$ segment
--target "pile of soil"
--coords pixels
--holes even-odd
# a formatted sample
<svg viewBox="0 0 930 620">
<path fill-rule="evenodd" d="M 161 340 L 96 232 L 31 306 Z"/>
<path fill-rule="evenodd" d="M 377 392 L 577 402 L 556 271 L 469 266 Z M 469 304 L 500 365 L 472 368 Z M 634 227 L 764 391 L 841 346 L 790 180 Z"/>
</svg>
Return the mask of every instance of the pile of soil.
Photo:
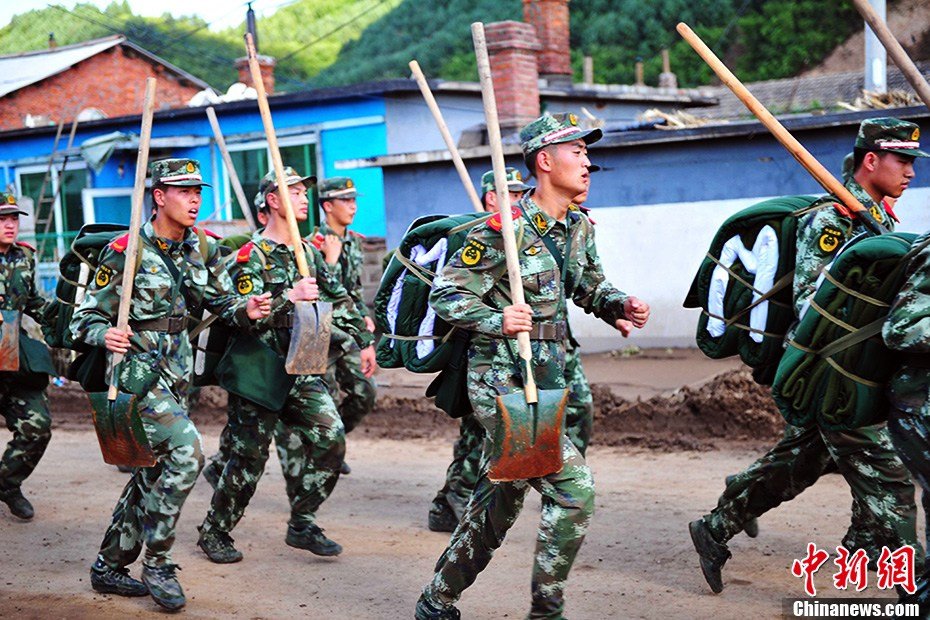
<svg viewBox="0 0 930 620">
<path fill-rule="evenodd" d="M 633 401 L 616 396 L 608 387 L 595 384 L 592 388 L 596 410 L 594 444 L 617 446 L 638 446 L 653 449 L 708 449 L 716 447 L 719 441 L 742 440 L 768 442 L 779 438 L 784 423 L 773 402 L 768 388 L 756 384 L 747 370 L 725 372 L 697 388 L 685 387 L 671 394 Z M 458 433 L 458 423 L 433 406 L 431 399 L 397 397 L 381 392 L 376 408 L 354 433 L 371 438 L 414 439 L 454 438 Z M 52 387 L 49 391 L 54 422 L 57 427 L 86 427 L 91 421 L 86 395 L 74 383 L 61 387 Z M 226 420 L 226 394 L 218 388 L 204 388 L 192 401 L 192 418 L 200 427 L 211 428 L 222 426 Z"/>
</svg>

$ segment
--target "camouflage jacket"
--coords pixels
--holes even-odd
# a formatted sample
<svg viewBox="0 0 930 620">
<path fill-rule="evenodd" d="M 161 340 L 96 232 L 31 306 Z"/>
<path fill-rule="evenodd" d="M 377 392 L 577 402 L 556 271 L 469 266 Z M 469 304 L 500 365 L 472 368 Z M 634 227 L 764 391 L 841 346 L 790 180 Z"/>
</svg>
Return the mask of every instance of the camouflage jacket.
<svg viewBox="0 0 930 620">
<path fill-rule="evenodd" d="M 613 327 L 616 320 L 624 317 L 623 305 L 628 296 L 606 281 L 595 245 L 593 225 L 577 208 L 569 210 L 566 222 L 556 221 L 541 210 L 529 195 L 525 195 L 514 211 L 518 253 L 526 303 L 533 308 L 534 322 L 567 323 L 567 296 L 587 312 L 595 314 Z M 429 302 L 439 316 L 450 323 L 474 332 L 469 356 L 472 367 L 510 366 L 508 349 L 494 344 L 508 340 L 502 336 L 503 308 L 511 303 L 499 216 L 495 216 L 471 229 L 462 248 L 452 256 L 447 265 L 434 280 Z M 564 262 L 566 270 L 564 291 L 561 270 L 543 240 L 545 234 L 551 238 L 560 252 L 564 253 L 570 237 L 569 250 Z M 551 362 L 565 363 L 548 355 L 535 356 L 537 364 Z M 549 374 L 564 382 L 561 369 L 552 368 Z M 563 359 L 565 344 L 558 343 Z"/>
<path fill-rule="evenodd" d="M 11 246 L 7 252 L 0 255 L 0 303 L 0 310 L 20 310 L 42 324 L 45 320 L 43 314 L 49 302 L 38 293 L 35 280 L 35 250 L 26 244 L 18 242 Z"/>
<path fill-rule="evenodd" d="M 891 400 L 897 407 L 910 412 L 921 411 L 930 400 L 930 247 L 925 247 L 913 258 L 908 267 L 905 283 L 894 300 L 883 328 L 883 338 L 889 348 L 916 355 L 906 359 L 900 370 L 895 374 L 889 384 Z M 930 237 L 930 231 L 916 238 L 912 247 L 922 244 Z"/>
<path fill-rule="evenodd" d="M 246 314 L 246 300 L 235 295 L 218 246 L 213 240 L 207 240 L 208 248 L 202 253 L 198 236 L 193 229 L 188 229 L 182 242 L 170 241 L 156 236 L 150 221 L 143 225 L 140 246 L 141 257 L 133 283 L 130 323 L 186 315 L 202 306 L 226 321 L 245 327 L 251 323 Z M 75 340 L 103 348 L 106 330 L 115 325 L 121 291 L 128 234 L 113 241 L 101 252 L 98 268 L 81 305 L 75 310 L 70 327 Z M 171 377 L 170 384 L 189 379 L 192 357 L 187 330 L 172 335 L 161 331 L 134 329 L 131 353 L 152 353 Z M 175 280 L 165 260 L 170 260 L 181 276 L 186 292 L 181 291 L 172 299 Z"/>
<path fill-rule="evenodd" d="M 239 295 L 253 295 L 271 291 L 273 299 L 271 316 L 257 322 L 255 328 L 261 339 L 281 354 L 286 355 L 290 342 L 289 330 L 276 328 L 282 317 L 292 312 L 294 307 L 285 294 L 300 278 L 293 252 L 285 245 L 264 237 L 260 232 L 254 232 L 250 242 L 240 248 L 230 266 L 229 271 Z M 311 276 L 317 279 L 321 300 L 333 303 L 333 326 L 348 334 L 363 349 L 373 342 L 373 336 L 366 328 L 362 317 L 345 289 L 329 271 L 321 253 L 305 242 L 304 247 Z"/>
<path fill-rule="evenodd" d="M 359 313 L 364 317 L 368 314 L 364 298 L 362 283 L 362 276 L 364 257 L 361 245 L 363 236 L 347 229 L 345 236 L 339 236 L 342 246 L 341 253 L 336 265 L 327 264 L 327 268 L 340 282 L 354 302 Z M 335 233 L 324 220 L 313 240 L 314 246 L 318 248 L 317 240 L 323 236 Z"/>
<path fill-rule="evenodd" d="M 824 267 L 832 261 L 836 253 L 843 244 L 855 235 L 866 230 L 865 225 L 855 216 L 845 216 L 832 206 L 839 201 L 834 196 L 827 196 L 813 206 L 817 209 L 803 216 L 798 223 L 796 264 L 793 285 L 795 313 L 798 317 L 804 304 L 815 291 L 817 279 Z M 894 220 L 882 205 L 878 205 L 853 178 L 844 185 L 862 204 L 876 221 L 889 231 L 894 231 Z"/>
</svg>

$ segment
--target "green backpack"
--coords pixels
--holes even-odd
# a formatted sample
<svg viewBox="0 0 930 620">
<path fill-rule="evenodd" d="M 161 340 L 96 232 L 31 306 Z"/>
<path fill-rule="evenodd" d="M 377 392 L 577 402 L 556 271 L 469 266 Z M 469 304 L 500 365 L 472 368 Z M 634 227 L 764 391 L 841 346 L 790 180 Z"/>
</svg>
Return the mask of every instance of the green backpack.
<svg viewBox="0 0 930 620">
<path fill-rule="evenodd" d="M 886 395 L 886 384 L 897 368 L 895 361 L 899 354 L 886 347 L 880 334 L 891 304 L 905 280 L 907 264 L 929 241 L 911 249 L 916 235 L 908 233 L 889 233 L 878 236 L 857 236 L 848 242 L 820 277 L 817 287 L 778 366 L 772 390 L 775 401 L 786 421 L 794 426 L 807 427 L 816 424 L 830 430 L 846 430 L 879 423 L 887 419 L 889 405 Z"/>
<path fill-rule="evenodd" d="M 696 336 L 697 345 L 704 354 L 715 359 L 737 355 L 754 370 L 753 377 L 764 386 L 770 384 L 783 351 L 783 339 L 794 319 L 792 304 L 792 288 L 796 249 L 796 230 L 799 216 L 832 203 L 810 196 L 787 196 L 764 201 L 740 211 L 729 218 L 721 225 L 696 275 L 683 305 L 687 308 L 700 308 L 702 312 L 698 321 Z"/>
</svg>

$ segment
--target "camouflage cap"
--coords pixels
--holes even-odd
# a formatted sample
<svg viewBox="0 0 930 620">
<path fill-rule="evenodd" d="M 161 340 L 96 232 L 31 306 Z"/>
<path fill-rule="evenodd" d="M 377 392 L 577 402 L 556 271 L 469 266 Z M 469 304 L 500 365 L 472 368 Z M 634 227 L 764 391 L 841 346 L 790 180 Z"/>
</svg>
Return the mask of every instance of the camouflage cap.
<svg viewBox="0 0 930 620">
<path fill-rule="evenodd" d="M 0 215 L 9 215 L 13 214 L 22 215 L 28 215 L 28 213 L 17 205 L 17 200 L 13 193 L 0 191 Z"/>
<path fill-rule="evenodd" d="M 930 157 L 930 155 L 919 148 L 920 129 L 917 124 L 889 117 L 866 119 L 861 123 L 854 147 L 871 151 L 884 151 L 917 157 Z"/>
<path fill-rule="evenodd" d="M 511 167 L 506 167 L 505 171 L 507 182 L 508 191 L 513 192 L 527 192 L 532 187 L 523 183 L 522 175 L 518 169 Z M 483 174 L 481 180 L 481 189 L 482 195 L 495 191 L 495 184 L 494 171 L 490 170 Z"/>
<path fill-rule="evenodd" d="M 569 113 L 563 113 L 554 115 L 547 113 L 521 128 L 520 135 L 521 147 L 525 156 L 550 145 L 568 142 L 579 139 L 583 140 L 587 144 L 591 144 L 601 139 L 602 131 L 598 128 L 586 130 L 578 126 L 578 119 L 576 115 Z"/>
<path fill-rule="evenodd" d="M 171 186 L 205 186 L 210 187 L 209 183 L 204 182 L 201 175 L 200 165 L 197 160 L 185 158 L 158 159 L 150 163 L 152 185 L 161 184 Z"/>
<path fill-rule="evenodd" d="M 348 177 L 332 177 L 321 181 L 319 188 L 319 197 L 321 200 L 332 199 L 344 199 L 357 197 L 359 194 L 353 180 Z"/>
<path fill-rule="evenodd" d="M 256 209 L 260 210 L 266 207 L 265 199 L 267 195 L 277 189 L 276 174 L 274 170 L 270 170 L 260 181 L 258 192 L 254 198 L 253 203 Z M 297 183 L 302 182 L 309 186 L 315 185 L 318 179 L 314 176 L 301 176 L 293 167 L 285 166 L 283 170 L 285 178 L 285 182 L 288 187 Z"/>
</svg>

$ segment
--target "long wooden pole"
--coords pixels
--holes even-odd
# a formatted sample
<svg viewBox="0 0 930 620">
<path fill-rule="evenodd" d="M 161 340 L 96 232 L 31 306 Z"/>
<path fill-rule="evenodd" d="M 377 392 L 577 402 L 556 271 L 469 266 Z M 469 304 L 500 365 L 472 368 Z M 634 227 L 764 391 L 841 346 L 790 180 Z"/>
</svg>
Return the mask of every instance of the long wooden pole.
<svg viewBox="0 0 930 620">
<path fill-rule="evenodd" d="M 246 33 L 245 38 L 250 71 L 254 87 L 257 93 L 259 107 L 275 173 L 278 193 L 291 236 L 296 263 L 301 277 L 309 277 L 309 271 L 299 230 L 294 211 L 291 203 L 285 175 L 268 102 L 254 45 L 250 33 Z"/>
<path fill-rule="evenodd" d="M 214 109 L 211 105 L 206 108 L 206 113 L 212 129 L 216 143 L 221 155 L 234 193 L 239 203 L 242 213 L 252 231 L 258 229 L 242 187 L 228 150 Z"/>
<path fill-rule="evenodd" d="M 132 200 L 130 225 L 122 278 L 122 289 L 117 316 L 116 328 L 127 331 L 139 245 L 145 189 L 145 181 L 148 165 L 148 159 L 155 102 L 157 79 L 149 77 L 146 81 L 141 127 Z M 118 395 L 118 387 L 114 382 L 108 389 L 108 400 L 115 401 Z M 123 358 L 122 354 L 114 353 L 112 363 L 114 368 Z"/>
<path fill-rule="evenodd" d="M 853 0 L 854 5 L 885 48 L 891 58 L 914 89 L 925 105 L 930 109 L 930 85 L 892 33 L 885 22 L 870 5 L 867 0 Z"/>
<path fill-rule="evenodd" d="M 482 22 L 474 22 L 471 27 L 486 119 L 494 173 L 497 198 L 500 207 L 501 231 L 503 238 L 511 298 L 513 304 L 521 304 L 525 303 L 509 195 L 507 187 L 504 156 L 496 103 L 484 28 Z M 519 332 L 517 338 L 519 355 L 525 364 L 524 389 L 527 403 L 532 404 L 538 402 L 537 389 L 532 370 L 532 355 L 530 338 L 528 332 Z"/>
<path fill-rule="evenodd" d="M 468 172 L 446 123 L 431 91 L 428 82 L 417 61 L 413 60 L 408 64 L 411 70 L 427 105 L 436 123 L 449 152 L 464 188 L 476 212 L 484 211 L 483 205 L 468 174 Z"/>
<path fill-rule="evenodd" d="M 857 199 L 818 161 L 791 134 L 740 81 L 685 23 L 678 23 L 677 30 L 680 34 L 712 69 L 721 80 L 814 178 L 828 192 L 834 195 L 848 208 L 857 214 L 865 226 L 876 235 L 884 232 L 880 226 Z"/>
</svg>

